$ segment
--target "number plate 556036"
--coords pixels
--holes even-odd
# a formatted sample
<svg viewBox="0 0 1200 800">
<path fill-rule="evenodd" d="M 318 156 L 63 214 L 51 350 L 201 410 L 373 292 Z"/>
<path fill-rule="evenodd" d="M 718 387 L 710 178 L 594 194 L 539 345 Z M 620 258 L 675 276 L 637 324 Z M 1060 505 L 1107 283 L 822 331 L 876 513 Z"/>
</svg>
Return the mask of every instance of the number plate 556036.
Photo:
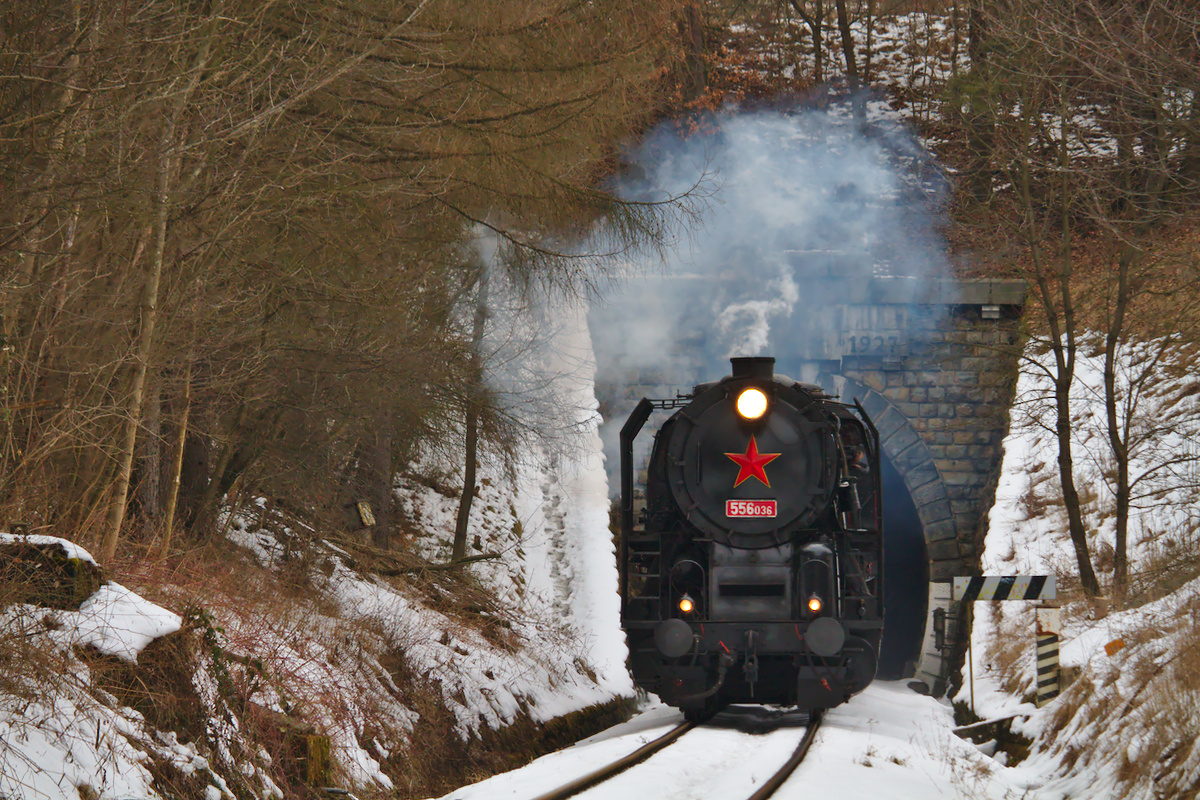
<svg viewBox="0 0 1200 800">
<path fill-rule="evenodd" d="M 775 500 L 726 500 L 726 516 L 732 518 L 742 518 L 746 517 L 759 518 L 772 518 L 776 516 L 777 505 Z"/>
</svg>

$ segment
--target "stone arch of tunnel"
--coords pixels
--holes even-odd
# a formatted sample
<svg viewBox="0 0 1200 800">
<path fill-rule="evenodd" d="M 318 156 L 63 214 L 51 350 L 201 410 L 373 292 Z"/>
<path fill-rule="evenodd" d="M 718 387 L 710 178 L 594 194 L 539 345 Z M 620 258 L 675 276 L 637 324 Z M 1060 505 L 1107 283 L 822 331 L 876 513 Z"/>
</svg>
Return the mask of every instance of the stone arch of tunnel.
<svg viewBox="0 0 1200 800">
<path fill-rule="evenodd" d="M 963 570 L 965 554 L 961 552 L 958 526 L 951 509 L 949 492 L 936 464 L 935 456 L 908 419 L 883 394 L 848 376 L 835 376 L 839 395 L 848 402 L 858 400 L 879 431 L 883 462 L 883 485 L 885 544 L 885 629 L 879 665 L 879 677 L 887 679 L 908 678 L 923 685 L 921 689 L 940 696 L 946 689 L 951 639 L 945 635 L 944 621 L 953 610 L 944 583 L 931 581 L 931 575 L 941 576 Z"/>
</svg>

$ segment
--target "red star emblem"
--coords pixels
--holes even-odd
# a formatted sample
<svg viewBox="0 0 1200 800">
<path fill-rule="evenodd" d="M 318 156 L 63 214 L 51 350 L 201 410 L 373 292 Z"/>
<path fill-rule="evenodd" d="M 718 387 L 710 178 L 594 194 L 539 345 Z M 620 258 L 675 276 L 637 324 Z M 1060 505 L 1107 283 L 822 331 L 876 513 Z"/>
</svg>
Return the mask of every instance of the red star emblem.
<svg viewBox="0 0 1200 800">
<path fill-rule="evenodd" d="M 765 466 L 780 456 L 782 453 L 772 453 L 760 454 L 753 434 L 745 454 L 724 453 L 728 457 L 738 465 L 740 469 L 735 483 L 735 488 L 751 477 L 757 478 L 770 489 L 770 484 L 765 472 Z"/>
</svg>

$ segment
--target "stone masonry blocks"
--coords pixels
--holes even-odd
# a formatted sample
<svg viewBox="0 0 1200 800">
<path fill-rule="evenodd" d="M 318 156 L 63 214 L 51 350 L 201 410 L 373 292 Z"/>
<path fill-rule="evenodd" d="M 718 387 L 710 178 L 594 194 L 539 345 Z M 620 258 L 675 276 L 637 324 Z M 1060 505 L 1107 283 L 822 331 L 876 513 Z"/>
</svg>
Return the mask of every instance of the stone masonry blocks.
<svg viewBox="0 0 1200 800">
<path fill-rule="evenodd" d="M 934 561 L 944 561 L 950 559 L 956 559 L 961 557 L 960 546 L 958 540 L 953 538 L 929 543 L 927 548 L 930 559 Z"/>
<path fill-rule="evenodd" d="M 886 398 L 877 392 L 870 390 L 858 398 L 865 411 L 872 417 L 877 426 L 880 417 L 887 411 L 890 405 Z"/>
<path fill-rule="evenodd" d="M 919 507 L 940 500 L 945 500 L 949 499 L 946 487 L 939 481 L 935 481 L 910 492 L 914 503 Z"/>
<path fill-rule="evenodd" d="M 890 405 L 885 412 L 876 419 L 874 421 L 885 449 L 889 438 L 900 431 L 909 427 L 907 421 L 903 415 Z"/>
<path fill-rule="evenodd" d="M 932 471 L 934 477 L 938 477 L 936 467 L 933 463 L 933 455 L 924 442 L 919 439 L 900 451 L 890 450 L 889 455 L 893 464 L 905 477 L 907 484 L 911 487 L 920 485 L 929 479 L 916 482 L 916 478 L 909 480 L 910 473 L 925 471 Z"/>
<path fill-rule="evenodd" d="M 944 581 L 977 570 L 976 535 L 992 498 L 992 479 L 1000 461 L 1017 361 L 1018 319 L 1007 311 L 999 320 L 982 320 L 978 310 L 962 306 L 910 306 L 902 313 L 908 340 L 896 366 L 866 357 L 841 360 L 841 368 L 833 370 L 859 391 L 861 402 L 878 427 L 885 454 L 903 478 L 923 525 L 932 581 Z M 979 282 L 989 293 L 1001 286 L 1020 302 L 1021 292 L 1002 282 Z M 897 302 L 874 298 L 882 305 Z M 865 336 L 866 329 L 852 333 Z"/>
<path fill-rule="evenodd" d="M 917 507 L 918 515 L 923 524 L 927 524 L 943 520 L 953 519 L 949 501 L 944 499 L 932 501 Z"/>
<path fill-rule="evenodd" d="M 949 539 L 954 539 L 957 535 L 957 526 L 952 519 L 947 519 L 935 522 L 929 522 L 924 525 L 924 531 L 928 543 Z"/>
<path fill-rule="evenodd" d="M 882 429 L 880 430 L 884 451 L 889 454 L 901 452 L 920 441 L 919 436 L 916 431 L 906 424 L 903 428 L 887 436 L 883 435 Z"/>
<path fill-rule="evenodd" d="M 931 560 L 929 577 L 931 581 L 951 581 L 954 577 L 964 575 L 966 567 L 961 559 L 952 559 L 950 560 Z"/>
</svg>

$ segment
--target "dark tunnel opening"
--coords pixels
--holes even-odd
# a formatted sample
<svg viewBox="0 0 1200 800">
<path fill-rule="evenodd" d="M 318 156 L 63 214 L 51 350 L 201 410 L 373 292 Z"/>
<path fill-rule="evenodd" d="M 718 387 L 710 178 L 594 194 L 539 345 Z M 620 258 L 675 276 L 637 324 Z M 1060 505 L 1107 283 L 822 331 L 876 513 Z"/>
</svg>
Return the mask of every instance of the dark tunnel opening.
<svg viewBox="0 0 1200 800">
<path fill-rule="evenodd" d="M 888 458 L 884 457 L 882 468 L 885 579 L 884 584 L 884 629 L 877 675 L 880 679 L 895 680 L 911 675 L 913 666 L 919 658 L 926 618 L 928 595 L 928 563 L 922 524 L 915 505 L 902 477 Z"/>
</svg>

